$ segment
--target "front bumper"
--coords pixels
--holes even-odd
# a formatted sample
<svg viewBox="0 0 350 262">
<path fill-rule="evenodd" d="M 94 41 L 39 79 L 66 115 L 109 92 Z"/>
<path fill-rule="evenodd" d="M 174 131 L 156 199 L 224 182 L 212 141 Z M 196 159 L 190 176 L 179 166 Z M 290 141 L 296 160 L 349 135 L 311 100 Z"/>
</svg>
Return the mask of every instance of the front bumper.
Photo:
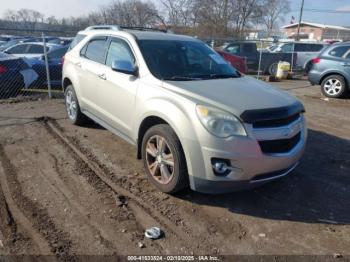
<svg viewBox="0 0 350 262">
<path fill-rule="evenodd" d="M 241 181 L 211 181 L 199 178 L 194 178 L 196 187 L 197 187 L 197 191 L 210 194 L 220 194 L 250 189 L 261 186 L 265 184 L 282 178 L 288 175 L 298 166 L 298 162 L 291 167 L 287 169 L 273 172 L 259 175 L 255 178 L 251 180 Z"/>
<path fill-rule="evenodd" d="M 192 154 L 196 159 L 195 166 L 192 161 L 193 173 L 190 177 L 191 187 L 193 190 L 205 193 L 222 193 L 252 188 L 258 186 L 285 176 L 294 170 L 303 154 L 305 148 L 307 136 L 307 131 L 305 121 L 302 115 L 298 120 L 286 126 L 275 128 L 254 129 L 252 125 L 245 125 L 248 135 L 247 137 L 232 137 L 228 139 L 209 138 L 204 132 L 199 135 L 200 139 L 200 144 L 196 150 L 199 154 Z M 287 152 L 279 153 L 264 153 L 261 148 L 258 141 L 267 140 L 275 140 L 285 136 L 292 137 L 300 133 L 300 138 L 293 148 Z M 215 176 L 211 162 L 212 158 L 229 160 L 231 167 L 231 172 L 226 176 Z"/>
</svg>

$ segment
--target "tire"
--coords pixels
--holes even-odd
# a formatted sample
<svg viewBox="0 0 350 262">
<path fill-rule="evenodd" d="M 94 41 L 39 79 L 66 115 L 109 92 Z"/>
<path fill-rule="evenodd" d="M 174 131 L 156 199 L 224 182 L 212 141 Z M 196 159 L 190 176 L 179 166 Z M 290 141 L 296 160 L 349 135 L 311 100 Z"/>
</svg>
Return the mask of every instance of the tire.
<svg viewBox="0 0 350 262">
<path fill-rule="evenodd" d="M 161 191 L 165 193 L 172 194 L 176 193 L 187 188 L 189 184 L 189 182 L 186 161 L 181 144 L 177 136 L 171 127 L 165 124 L 163 124 L 154 126 L 147 131 L 142 140 L 142 158 L 147 175 L 150 182 Z M 172 162 L 174 165 L 167 165 Z"/>
<path fill-rule="evenodd" d="M 330 75 L 322 81 L 321 86 L 321 90 L 323 94 L 327 97 L 334 98 L 339 98 L 344 96 L 347 90 L 346 91 L 347 86 L 344 77 L 343 77 L 339 75 Z"/>
<path fill-rule="evenodd" d="M 66 88 L 65 93 L 65 103 L 67 115 L 69 120 L 75 125 L 83 125 L 87 123 L 88 119 L 85 115 L 81 112 L 78 100 L 74 89 L 72 85 L 71 85 Z"/>
<path fill-rule="evenodd" d="M 267 71 L 269 75 L 274 76 L 276 76 L 278 67 L 278 63 L 274 62 L 276 63 L 272 63 L 271 66 L 270 64 Z"/>
</svg>

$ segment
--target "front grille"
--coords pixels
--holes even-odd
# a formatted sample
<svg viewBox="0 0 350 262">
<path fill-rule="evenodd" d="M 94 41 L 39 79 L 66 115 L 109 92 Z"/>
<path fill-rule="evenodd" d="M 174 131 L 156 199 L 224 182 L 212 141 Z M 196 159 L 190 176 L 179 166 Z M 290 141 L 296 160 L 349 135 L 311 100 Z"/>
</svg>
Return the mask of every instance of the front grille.
<svg viewBox="0 0 350 262">
<path fill-rule="evenodd" d="M 301 138 L 301 134 L 300 132 L 295 136 L 293 137 L 288 139 L 272 140 L 263 141 L 259 141 L 259 144 L 263 153 L 269 154 L 278 153 L 285 153 L 290 151 L 297 145 Z"/>
<path fill-rule="evenodd" d="M 279 127 L 283 126 L 288 125 L 293 122 L 300 118 L 300 114 L 296 114 L 285 118 L 279 119 L 264 120 L 258 121 L 253 123 L 253 128 L 268 128 Z"/>
</svg>

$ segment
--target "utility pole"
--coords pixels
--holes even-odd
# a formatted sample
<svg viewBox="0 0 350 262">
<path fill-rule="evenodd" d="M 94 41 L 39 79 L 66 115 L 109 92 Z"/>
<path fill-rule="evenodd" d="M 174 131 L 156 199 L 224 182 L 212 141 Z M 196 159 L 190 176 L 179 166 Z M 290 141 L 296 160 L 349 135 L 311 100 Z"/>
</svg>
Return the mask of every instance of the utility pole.
<svg viewBox="0 0 350 262">
<path fill-rule="evenodd" d="M 299 41 L 300 39 L 300 27 L 302 19 L 303 13 L 304 4 L 304 0 L 302 0 L 301 7 L 300 11 L 299 20 L 298 26 L 297 33 L 296 41 Z"/>
</svg>

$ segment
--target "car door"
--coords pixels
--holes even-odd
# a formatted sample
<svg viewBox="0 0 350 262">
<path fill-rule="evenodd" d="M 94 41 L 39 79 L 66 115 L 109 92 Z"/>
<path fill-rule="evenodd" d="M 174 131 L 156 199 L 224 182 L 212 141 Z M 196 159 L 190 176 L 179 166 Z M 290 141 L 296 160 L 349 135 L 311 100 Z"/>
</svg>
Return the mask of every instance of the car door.
<svg viewBox="0 0 350 262">
<path fill-rule="evenodd" d="M 349 44 L 348 49 L 347 53 L 344 56 L 344 61 L 342 62 L 342 66 L 344 71 L 347 76 L 347 79 L 350 79 L 350 45 Z"/>
<path fill-rule="evenodd" d="M 100 117 L 101 107 L 99 96 L 101 92 L 101 87 L 103 75 L 102 70 L 103 70 L 102 66 L 104 63 L 107 49 L 108 37 L 104 36 L 99 36 L 91 39 L 85 45 L 80 52 L 80 61 L 76 63 L 78 73 L 80 90 L 81 94 L 80 95 L 81 102 L 83 107 L 82 110 L 85 110 L 98 117 Z"/>
<path fill-rule="evenodd" d="M 103 73 L 105 77 L 102 84 L 101 84 L 99 96 L 103 118 L 107 123 L 121 133 L 126 139 L 130 138 L 133 119 L 133 115 L 136 95 L 139 83 L 139 78 L 133 75 L 117 72 L 112 69 L 112 63 L 116 61 L 120 62 L 127 61 L 135 65 L 137 65 L 136 58 L 128 41 L 122 38 L 112 37 L 110 40 L 106 58 L 106 62 L 103 68 Z"/>
<path fill-rule="evenodd" d="M 25 52 L 24 57 L 31 58 L 40 58 L 44 53 L 44 46 L 39 44 L 29 44 L 26 53 Z"/>
</svg>

